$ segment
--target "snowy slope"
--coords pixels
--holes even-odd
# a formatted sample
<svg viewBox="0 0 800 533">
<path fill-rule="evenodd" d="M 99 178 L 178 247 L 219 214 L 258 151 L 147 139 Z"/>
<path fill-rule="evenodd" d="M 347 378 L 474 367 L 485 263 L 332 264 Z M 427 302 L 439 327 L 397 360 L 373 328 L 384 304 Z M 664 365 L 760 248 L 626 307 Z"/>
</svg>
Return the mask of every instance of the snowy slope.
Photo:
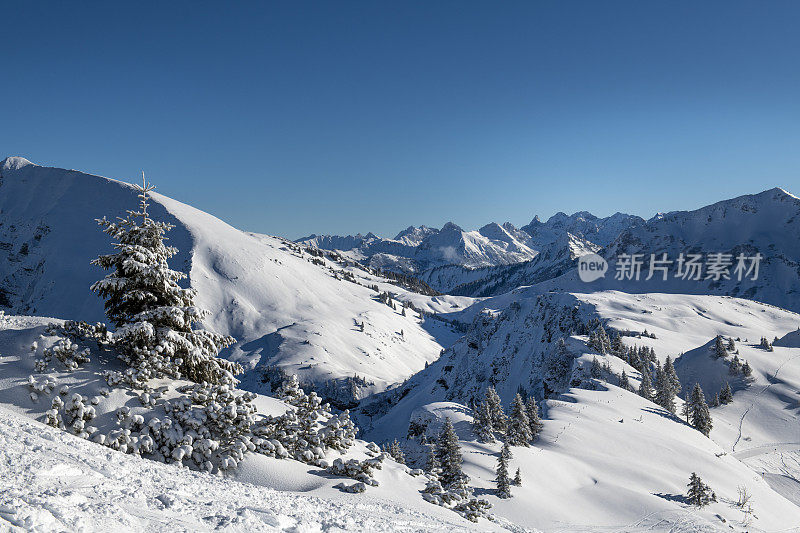
<svg viewBox="0 0 800 533">
<path fill-rule="evenodd" d="M 753 366 L 756 379 L 748 388 L 734 392 L 735 403 L 712 410 L 715 427 L 709 440 L 654 404 L 612 385 L 601 385 L 597 391 L 573 388 L 559 397 L 555 389 L 543 404 L 545 430 L 533 450 L 514 449 L 513 467 L 528 473 L 530 488 L 515 489 L 517 496 L 506 502 L 490 498 L 497 446 L 487 455 L 486 445 L 475 442 L 468 425 L 470 400 L 479 399 L 488 385 L 494 385 L 506 406 L 519 388 L 540 398 L 546 389 L 543 366 L 559 335 L 567 337 L 567 348 L 575 357 L 571 379 L 565 385 L 592 386 L 586 370 L 593 356 L 584 336 L 571 335 L 578 323 L 598 318 L 611 329 L 654 332 L 656 338 L 623 337 L 624 343 L 652 346 L 660 358 L 677 357 L 676 368 L 687 386 L 694 381 L 687 373 L 724 380 L 728 368 L 709 369 L 677 356 L 701 347 L 703 360 L 708 360 L 707 343 L 718 334 L 751 340 L 789 334 L 787 345 L 800 324 L 800 315 L 771 306 L 729 297 L 608 292 L 540 295 L 531 288 L 481 302 L 462 314 L 474 317 L 469 332 L 440 359 L 396 391 L 381 395 L 363 408 L 368 437 L 379 440 L 408 432 L 408 422 L 444 402 L 453 402 L 450 416 L 460 418 L 459 434 L 467 451 L 468 472 L 487 492 L 497 513 L 519 524 L 549 530 L 592 530 L 592 524 L 614 529 L 691 531 L 722 528 L 743 518 L 730 504 L 742 484 L 773 510 L 760 509 L 755 529 L 778 530 L 800 525 L 797 504 L 800 450 L 797 392 L 800 388 L 800 348 L 777 348 L 771 354 L 739 342 L 740 352 Z M 691 471 L 697 471 L 722 496 L 719 504 L 701 512 L 687 509 L 680 499 Z M 616 357 L 600 356 L 618 374 L 623 368 L 637 384 L 639 373 Z M 555 502 L 574 501 L 582 513 L 563 511 Z M 739 444 L 733 449 L 743 411 L 747 411 Z"/>
<path fill-rule="evenodd" d="M 327 495 L 322 497 L 307 493 L 279 490 L 192 471 L 123 454 L 27 419 L 0 406 L 0 476 L 3 480 L 3 489 L 0 493 L 0 531 L 15 527 L 30 531 L 218 531 L 471 531 L 471 525 L 453 513 L 423 502 L 417 507 L 409 507 L 369 495 Z M 488 531 L 492 524 L 483 524 Z"/>
<path fill-rule="evenodd" d="M 356 376 L 364 381 L 355 395 L 380 390 L 409 376 L 437 357 L 443 346 L 437 340 L 438 324 L 425 324 L 413 311 L 406 316 L 377 301 L 377 294 L 366 286 L 376 284 L 397 294 L 400 300 L 413 299 L 423 310 L 438 306 L 380 279 L 362 272 L 360 284 L 347 281 L 334 271 L 342 268 L 326 259 L 318 260 L 286 240 L 242 232 L 208 214 L 154 192 L 150 212 L 154 218 L 168 221 L 176 226 L 168 235 L 171 244 L 182 250 L 171 262 L 171 267 L 188 273 L 191 286 L 198 290 L 198 304 L 212 312 L 205 325 L 217 332 L 234 336 L 239 343 L 226 355 L 243 363 L 251 373 L 243 382 L 255 389 L 262 387 L 259 367 L 278 366 L 316 384 Z M 2 164 L 0 187 L 0 241 L 5 257 L 0 258 L 1 301 L 10 312 L 95 321 L 105 320 L 101 300 L 89 292 L 89 285 L 104 275 L 98 268 L 89 266 L 89 261 L 110 249 L 110 243 L 94 222 L 95 218 L 119 216 L 136 205 L 134 189 L 123 183 L 74 171 L 36 166 L 19 158 L 9 158 Z M 343 401 L 353 398 L 349 388 L 345 387 Z M 362 333 L 355 323 L 366 324 Z"/>
<path fill-rule="evenodd" d="M 467 523 L 452 512 L 423 501 L 419 493 L 424 487 L 424 479 L 408 475 L 408 468 L 387 459 L 374 476 L 379 485 L 360 495 L 344 494 L 334 486 L 342 481 L 341 477 L 325 474 L 317 467 L 288 459 L 277 459 L 258 454 L 247 454 L 234 472 L 219 476 L 191 472 L 187 469 L 120 453 L 42 424 L 53 397 L 59 397 L 62 387 L 69 387 L 64 399 L 75 393 L 92 400 L 96 415 L 89 424 L 104 434 L 117 428 L 117 409 L 125 405 L 134 414 L 164 416 L 163 409 L 143 407 L 137 393 L 125 387 L 111 387 L 110 393 L 101 393 L 108 385 L 101 375 L 103 370 L 120 370 L 123 364 L 113 356 L 92 350 L 91 361 L 70 372 L 57 362 L 49 366 L 45 375 L 34 370 L 34 359 L 56 340 L 44 327 L 59 320 L 26 316 L 4 316 L 0 318 L 0 474 L 4 480 L 0 498 L 0 531 L 10 523 L 31 530 L 72 530 L 103 531 L 115 526 L 126 530 L 157 529 L 250 531 L 254 530 L 347 531 L 393 530 L 398 525 L 411 531 L 437 530 L 434 521 L 444 527 L 467 530 Z M 260 414 L 280 415 L 291 407 L 274 398 L 259 395 L 254 401 Z M 31 374 L 36 380 L 52 379 L 56 385 L 52 391 L 42 390 L 33 395 L 27 379 Z M 358 442 L 342 457 L 361 459 L 367 458 L 365 442 Z M 167 397 L 184 382 L 167 383 Z M 330 461 L 341 454 L 329 449 Z M 481 528 L 494 531 L 492 524 L 484 523 Z M 35 341 L 36 351 L 29 348 Z"/>
</svg>

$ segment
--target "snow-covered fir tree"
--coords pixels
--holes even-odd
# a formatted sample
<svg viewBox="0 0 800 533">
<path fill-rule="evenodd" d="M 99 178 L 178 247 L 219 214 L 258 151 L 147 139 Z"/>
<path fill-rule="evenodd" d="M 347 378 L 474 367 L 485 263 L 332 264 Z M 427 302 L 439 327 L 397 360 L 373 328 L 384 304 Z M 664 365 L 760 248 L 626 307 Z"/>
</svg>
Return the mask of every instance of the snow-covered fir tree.
<svg viewBox="0 0 800 533">
<path fill-rule="evenodd" d="M 655 396 L 656 403 L 673 414 L 676 412 L 674 398 L 681 390 L 680 382 L 674 369 L 671 358 L 668 356 L 663 367 L 657 367 L 656 387 Z"/>
<path fill-rule="evenodd" d="M 165 244 L 165 233 L 174 227 L 170 223 L 152 220 L 148 213 L 148 194 L 154 188 L 145 182 L 136 188 L 140 201 L 138 210 L 129 210 L 126 217 L 113 222 L 103 218 L 97 222 L 113 240 L 114 253 L 99 257 L 91 263 L 112 272 L 92 285 L 91 289 L 104 299 L 107 318 L 117 328 L 112 336 L 121 357 L 135 373 L 132 380 L 141 384 L 148 379 L 161 377 L 184 378 L 199 382 L 235 384 L 234 375 L 243 372 L 240 365 L 217 357 L 219 351 L 233 343 L 233 339 L 195 327 L 208 313 L 194 305 L 195 289 L 180 287 L 178 282 L 187 276 L 183 273 L 169 269 L 168 260 L 179 250 Z"/>
<path fill-rule="evenodd" d="M 473 419 L 472 428 L 479 441 L 486 443 L 494 442 L 494 433 L 492 419 L 492 415 L 488 401 L 484 400 L 479 402 L 473 413 Z"/>
<path fill-rule="evenodd" d="M 517 468 L 516 471 L 512 484 L 516 486 L 521 486 L 522 484 L 522 479 L 521 475 L 520 468 Z"/>
<path fill-rule="evenodd" d="M 705 484 L 697 474 L 693 472 L 689 478 L 687 498 L 690 504 L 699 507 L 703 507 L 713 502 L 717 501 L 716 496 L 709 486 Z"/>
<path fill-rule="evenodd" d="M 733 359 L 729 362 L 729 373 L 734 376 L 738 375 L 741 371 L 741 363 L 738 356 L 734 355 Z"/>
<path fill-rule="evenodd" d="M 629 379 L 625 370 L 623 369 L 622 373 L 619 379 L 619 383 L 618 384 L 620 388 L 622 388 L 626 390 L 630 390 L 631 385 Z"/>
<path fill-rule="evenodd" d="M 719 393 L 715 393 L 709 405 L 713 408 L 713 407 L 717 407 L 721 404 L 720 403 Z"/>
<path fill-rule="evenodd" d="M 638 391 L 638 395 L 646 399 L 651 400 L 653 396 L 653 392 L 649 368 L 649 364 L 643 364 L 641 372 L 642 377 Z"/>
<path fill-rule="evenodd" d="M 511 480 L 509 477 L 508 467 L 511 456 L 510 445 L 506 440 L 502 447 L 498 459 L 495 482 L 497 486 L 497 497 L 505 499 L 511 497 Z"/>
<path fill-rule="evenodd" d="M 400 464 L 405 464 L 405 456 L 400 445 L 399 441 L 395 438 L 392 443 L 388 446 L 387 451 L 390 456 L 397 462 Z"/>
<path fill-rule="evenodd" d="M 729 382 L 726 382 L 725 386 L 720 390 L 719 398 L 720 404 L 727 404 L 733 402 L 733 396 L 731 387 Z"/>
<path fill-rule="evenodd" d="M 596 329 L 591 333 L 587 345 L 595 350 L 599 353 L 603 355 L 610 353 L 612 351 L 611 342 L 605 330 L 602 325 L 598 325 Z"/>
<path fill-rule="evenodd" d="M 507 419 L 499 396 L 493 386 L 489 386 L 486 391 L 485 401 L 488 407 L 489 414 L 493 430 L 505 432 L 507 424 Z"/>
<path fill-rule="evenodd" d="M 593 357 L 590 368 L 590 376 L 595 379 L 601 378 L 602 374 L 602 369 L 597 357 Z"/>
<path fill-rule="evenodd" d="M 714 349 L 714 353 L 715 357 L 719 358 L 723 358 L 727 357 L 728 353 L 725 347 L 723 339 L 721 335 L 717 335 L 715 339 Z"/>
<path fill-rule="evenodd" d="M 729 353 L 734 353 L 736 350 L 736 346 L 733 338 L 729 336 L 728 342 L 726 348 Z"/>
<path fill-rule="evenodd" d="M 464 483 L 466 477 L 462 470 L 462 458 L 457 436 L 454 430 L 452 423 L 449 418 L 446 418 L 435 445 L 435 457 L 440 471 L 439 475 L 439 479 L 443 488 L 447 490 L 459 484 Z"/>
<path fill-rule="evenodd" d="M 532 439 L 530 423 L 522 397 L 518 392 L 512 402 L 511 407 L 511 412 L 508 420 L 506 436 L 506 443 L 515 446 L 528 446 Z"/>
<path fill-rule="evenodd" d="M 745 361 L 741 368 L 742 373 L 745 377 L 749 377 L 752 376 L 752 368 L 747 361 Z"/>
<path fill-rule="evenodd" d="M 525 406 L 531 432 L 531 440 L 535 440 L 541 432 L 543 428 L 543 424 L 540 417 L 538 406 L 533 395 L 528 395 Z"/>
<path fill-rule="evenodd" d="M 689 410 L 691 421 L 690 425 L 708 437 L 713 426 L 712 421 L 702 388 L 696 383 L 692 391 L 689 402 Z"/>
</svg>

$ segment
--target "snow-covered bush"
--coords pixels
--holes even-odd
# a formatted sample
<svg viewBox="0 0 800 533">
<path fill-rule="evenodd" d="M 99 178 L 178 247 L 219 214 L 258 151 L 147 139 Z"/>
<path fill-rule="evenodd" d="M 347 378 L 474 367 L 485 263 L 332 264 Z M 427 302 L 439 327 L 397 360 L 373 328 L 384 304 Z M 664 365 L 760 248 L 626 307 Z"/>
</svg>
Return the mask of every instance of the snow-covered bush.
<svg viewBox="0 0 800 533">
<path fill-rule="evenodd" d="M 95 408 L 91 405 L 87 405 L 85 400 L 79 393 L 73 393 L 68 402 L 63 405 L 64 419 L 64 425 L 68 428 L 75 434 L 87 439 L 92 432 L 86 424 L 86 422 L 96 418 Z"/>
<path fill-rule="evenodd" d="M 352 459 L 345 461 L 340 458 L 335 459 L 333 463 L 327 470 L 331 474 L 348 477 L 356 480 L 370 486 L 378 486 L 378 482 L 373 476 L 374 470 L 382 468 L 382 463 L 385 458 L 385 454 L 379 454 L 378 456 L 362 461 Z"/>
</svg>

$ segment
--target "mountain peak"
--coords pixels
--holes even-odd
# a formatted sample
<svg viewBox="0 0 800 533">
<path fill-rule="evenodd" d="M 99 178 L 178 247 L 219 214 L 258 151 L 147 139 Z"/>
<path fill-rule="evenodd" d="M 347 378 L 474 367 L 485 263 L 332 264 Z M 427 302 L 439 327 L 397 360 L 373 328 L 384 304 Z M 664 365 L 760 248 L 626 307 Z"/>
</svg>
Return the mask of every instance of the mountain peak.
<svg viewBox="0 0 800 533">
<path fill-rule="evenodd" d="M 3 160 L 2 164 L 0 167 L 3 170 L 18 170 L 23 167 L 33 165 L 33 163 L 26 159 L 22 157 L 18 156 L 10 156 Z"/>
</svg>

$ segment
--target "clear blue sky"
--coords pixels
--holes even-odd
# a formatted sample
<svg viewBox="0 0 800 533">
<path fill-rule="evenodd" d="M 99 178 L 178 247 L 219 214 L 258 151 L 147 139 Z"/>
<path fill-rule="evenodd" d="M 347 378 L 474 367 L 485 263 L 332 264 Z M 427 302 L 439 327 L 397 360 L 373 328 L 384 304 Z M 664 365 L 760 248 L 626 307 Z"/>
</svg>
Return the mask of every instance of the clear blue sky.
<svg viewBox="0 0 800 533">
<path fill-rule="evenodd" d="M 449 219 L 470 229 L 491 221 L 525 224 L 533 217 L 586 209 L 604 216 L 620 210 L 648 217 L 658 211 L 694 208 L 727 197 L 782 186 L 800 195 L 800 2 L 637 2 L 624 2 L 270 2 L 2 2 L 0 154 L 25 156 L 37 163 L 83 170 L 132 181 L 143 168 L 163 193 L 210 212 L 240 228 L 296 238 L 307 233 L 374 232 L 390 236 L 410 224 L 441 225 Z"/>
</svg>

